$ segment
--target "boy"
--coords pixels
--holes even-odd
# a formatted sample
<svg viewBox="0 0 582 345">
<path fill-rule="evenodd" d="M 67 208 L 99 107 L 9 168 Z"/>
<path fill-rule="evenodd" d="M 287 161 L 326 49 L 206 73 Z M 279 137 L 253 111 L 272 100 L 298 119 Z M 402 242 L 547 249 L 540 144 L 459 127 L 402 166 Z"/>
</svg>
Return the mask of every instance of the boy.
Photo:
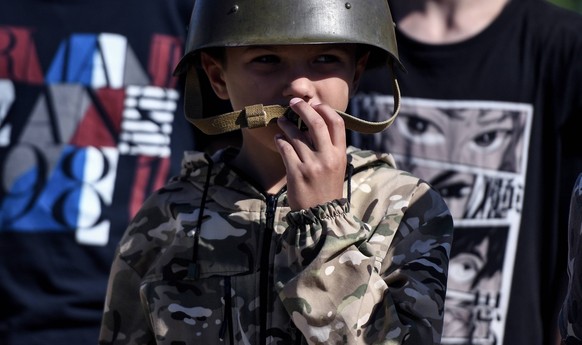
<svg viewBox="0 0 582 345">
<path fill-rule="evenodd" d="M 100 344 L 324 344 L 390 343 L 427 344 L 439 343 L 452 227 L 451 214 L 440 196 L 424 182 L 394 168 L 391 156 L 346 147 L 344 119 L 352 128 L 355 120 L 336 110 L 344 110 L 363 70 L 370 64 L 397 62 L 393 30 L 386 0 L 371 0 L 362 5 L 326 0 L 281 1 L 271 0 L 245 0 L 233 6 L 222 0 L 197 0 L 191 21 L 187 53 L 177 70 L 187 70 L 189 103 L 201 93 L 191 79 L 198 74 L 192 64 L 198 62 L 208 83 L 218 97 L 229 101 L 236 112 L 206 121 L 187 103 L 188 117 L 201 128 L 243 127 L 241 149 L 227 148 L 210 157 L 198 152 L 186 154 L 182 174 L 150 198 L 130 225 L 113 264 L 100 340 Z M 268 122 L 270 109 L 256 104 L 288 105 L 300 119 L 300 126 L 284 117 Z"/>
</svg>

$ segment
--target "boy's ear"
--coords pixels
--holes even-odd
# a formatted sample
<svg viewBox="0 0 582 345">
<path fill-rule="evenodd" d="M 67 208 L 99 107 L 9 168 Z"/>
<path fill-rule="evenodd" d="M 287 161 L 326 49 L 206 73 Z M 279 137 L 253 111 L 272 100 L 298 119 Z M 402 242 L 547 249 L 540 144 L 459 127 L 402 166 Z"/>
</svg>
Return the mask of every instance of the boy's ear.
<svg viewBox="0 0 582 345">
<path fill-rule="evenodd" d="M 357 91 L 360 80 L 366 68 L 367 63 L 371 52 L 367 52 L 360 57 L 356 63 L 356 67 L 354 77 L 352 84 L 351 93 L 350 97 L 351 96 Z"/>
<path fill-rule="evenodd" d="M 207 76 L 213 90 L 218 97 L 223 100 L 228 100 L 229 98 L 228 92 L 225 81 L 223 77 L 223 67 L 222 63 L 215 58 L 205 52 L 201 52 L 201 61 L 202 67 Z"/>
</svg>

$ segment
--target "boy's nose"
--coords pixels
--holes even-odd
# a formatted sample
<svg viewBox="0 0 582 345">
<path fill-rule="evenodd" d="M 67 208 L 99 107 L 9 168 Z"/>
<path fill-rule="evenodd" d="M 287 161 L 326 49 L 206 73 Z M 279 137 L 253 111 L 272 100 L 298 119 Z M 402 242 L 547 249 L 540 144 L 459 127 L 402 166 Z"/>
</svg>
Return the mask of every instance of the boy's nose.
<svg viewBox="0 0 582 345">
<path fill-rule="evenodd" d="M 283 96 L 288 99 L 296 97 L 301 98 L 307 102 L 315 97 L 315 88 L 313 82 L 309 78 L 305 77 L 297 77 L 288 83 L 283 92 Z"/>
</svg>

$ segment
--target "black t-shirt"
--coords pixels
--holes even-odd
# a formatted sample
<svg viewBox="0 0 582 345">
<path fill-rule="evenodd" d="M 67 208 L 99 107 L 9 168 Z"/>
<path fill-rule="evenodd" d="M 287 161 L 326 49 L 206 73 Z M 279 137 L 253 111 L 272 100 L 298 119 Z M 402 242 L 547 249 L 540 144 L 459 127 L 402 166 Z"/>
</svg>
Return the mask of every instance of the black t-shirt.
<svg viewBox="0 0 582 345">
<path fill-rule="evenodd" d="M 115 248 L 129 221 L 147 196 L 178 171 L 183 152 L 194 148 L 194 135 L 182 112 L 182 88 L 180 80 L 171 75 L 182 54 L 193 0 L 20 0 L 0 2 L 0 175 L 2 183 L 0 191 L 0 344 L 93 344 L 97 341 L 108 275 Z"/>
<path fill-rule="evenodd" d="M 399 167 L 425 179 L 442 192 L 455 218 L 455 236 L 450 261 L 443 344 L 463 344 L 546 345 L 556 340 L 556 318 L 562 296 L 566 265 L 567 215 L 570 192 L 578 172 L 582 171 L 582 145 L 579 133 L 582 129 L 582 18 L 577 14 L 560 9 L 543 1 L 515 1 L 510 2 L 492 24 L 476 36 L 459 43 L 440 45 L 422 44 L 397 31 L 400 58 L 407 72 L 397 71 L 403 98 L 401 114 L 387 131 L 374 135 L 355 135 L 351 138 L 353 145 L 390 152 L 395 155 Z M 372 70 L 367 72 L 350 107 L 353 114 L 372 120 L 384 120 L 392 110 L 390 74 L 387 70 Z"/>
</svg>

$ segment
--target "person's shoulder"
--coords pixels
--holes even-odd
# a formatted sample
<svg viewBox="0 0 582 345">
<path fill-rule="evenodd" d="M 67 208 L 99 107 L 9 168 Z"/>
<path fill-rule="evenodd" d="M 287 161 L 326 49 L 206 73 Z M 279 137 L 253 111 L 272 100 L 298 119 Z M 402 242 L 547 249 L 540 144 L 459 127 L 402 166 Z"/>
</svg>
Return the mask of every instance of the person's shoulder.
<svg viewBox="0 0 582 345">
<path fill-rule="evenodd" d="M 373 167 L 382 167 L 390 169 L 396 169 L 396 164 L 394 159 L 392 155 L 388 153 L 379 152 L 371 150 L 366 149 L 362 149 L 354 146 L 349 146 L 347 149 L 348 163 L 352 165 L 355 169 L 359 169 Z"/>
<path fill-rule="evenodd" d="M 448 206 L 440 193 L 427 181 L 407 171 L 396 168 L 391 155 L 373 151 L 351 148 L 348 152 L 352 162 L 356 162 L 353 175 L 349 177 L 351 181 L 351 206 L 370 215 L 376 212 L 382 212 L 385 217 L 387 213 L 394 219 L 415 219 L 420 220 L 424 223 L 435 223 L 440 225 L 435 229 L 428 227 L 422 231 L 429 237 L 451 235 L 453 230 L 452 219 Z M 446 241 L 451 241 L 447 237 Z"/>
<path fill-rule="evenodd" d="M 369 150 L 360 149 L 355 147 L 348 147 L 348 161 L 353 167 L 353 172 L 356 176 L 356 181 L 365 181 L 365 185 L 369 185 L 369 188 L 375 190 L 379 193 L 385 193 L 389 190 L 391 194 L 400 195 L 404 198 L 411 198 L 416 193 L 424 193 L 429 192 L 432 188 L 429 183 L 414 175 L 407 171 L 398 169 L 393 156 L 391 154 Z"/>
<path fill-rule="evenodd" d="M 522 4 L 531 14 L 535 15 L 539 15 L 544 14 L 544 17 L 539 17 L 545 20 L 540 20 L 540 24 L 545 21 L 550 21 L 555 19 L 553 18 L 559 18 L 576 21 L 581 19 L 582 17 L 579 13 L 569 9 L 560 6 L 549 1 L 531 0 L 522 0 Z"/>
<path fill-rule="evenodd" d="M 197 215 L 196 211 L 199 207 L 199 202 L 202 193 L 198 193 L 192 184 L 184 180 L 176 179 L 169 182 L 151 194 L 142 205 L 129 224 L 118 246 L 119 259 L 124 261 L 142 277 L 150 269 L 151 265 L 163 252 L 176 243 L 181 243 L 180 238 L 187 236 L 185 224 L 193 224 Z"/>
<path fill-rule="evenodd" d="M 156 251 L 172 242 L 176 234 L 181 228 L 180 222 L 183 221 L 184 214 L 194 214 L 199 205 L 203 194 L 195 180 L 206 180 L 204 168 L 209 166 L 205 154 L 192 152 L 185 154 L 180 174 L 172 178 L 161 187 L 148 196 L 129 224 L 120 245 L 120 254 L 124 257 L 131 257 L 136 253 L 141 253 L 139 257 L 151 250 Z"/>
<path fill-rule="evenodd" d="M 563 8 L 544 0 L 522 0 L 512 6 L 512 11 L 505 16 L 506 20 L 514 20 L 513 27 L 516 32 L 520 32 L 518 46 L 526 50 L 526 54 L 537 62 L 538 68 L 545 69 L 553 76 L 550 82 L 555 83 L 561 87 L 565 84 L 565 75 L 579 75 L 582 68 L 579 62 L 579 57 L 582 52 L 582 14 Z"/>
<path fill-rule="evenodd" d="M 174 219 L 184 212 L 191 212 L 200 206 L 204 191 L 216 186 L 212 177 L 219 174 L 228 175 L 223 173 L 223 170 L 229 170 L 224 163 L 225 156 L 235 154 L 230 150 L 223 150 L 211 155 L 205 152 L 191 151 L 185 152 L 182 162 L 182 167 L 179 174 L 170 178 L 163 186 L 155 191 L 148 197 L 135 217 L 132 223 L 138 223 L 143 222 L 143 218 L 148 218 L 154 215 L 161 221 Z M 234 177 L 222 176 L 222 180 Z M 226 191 L 227 187 L 221 190 Z M 226 181 L 222 181 L 225 185 Z"/>
<path fill-rule="evenodd" d="M 581 33 L 582 31 L 582 14 L 558 6 L 547 1 L 524 1 L 525 14 L 528 19 L 529 24 L 532 30 L 536 30 L 541 34 L 553 35 L 557 39 L 561 35 L 567 35 L 562 38 L 571 39 L 576 39 L 582 41 Z"/>
</svg>

